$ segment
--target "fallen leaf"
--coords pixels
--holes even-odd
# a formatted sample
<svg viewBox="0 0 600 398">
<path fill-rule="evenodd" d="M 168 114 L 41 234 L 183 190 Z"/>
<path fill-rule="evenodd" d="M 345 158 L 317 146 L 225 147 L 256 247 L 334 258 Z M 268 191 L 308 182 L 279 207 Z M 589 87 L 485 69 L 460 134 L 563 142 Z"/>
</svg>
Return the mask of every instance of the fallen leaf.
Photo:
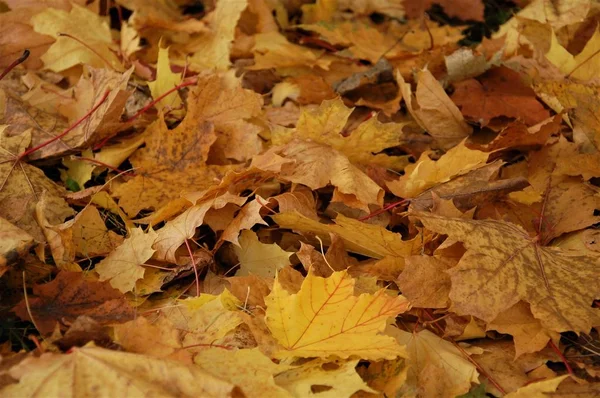
<svg viewBox="0 0 600 398">
<path fill-rule="evenodd" d="M 395 343 L 392 338 L 381 334 L 387 319 L 407 310 L 410 306 L 407 300 L 401 296 L 388 296 L 383 288 L 373 295 L 365 294 L 354 296 L 355 280 L 350 277 L 346 271 L 335 272 L 328 278 L 316 277 L 310 270 L 298 294 L 290 294 L 284 290 L 276 277 L 271 294 L 264 299 L 267 305 L 266 322 L 272 334 L 281 345 L 281 349 L 276 355 L 283 358 L 290 357 L 327 357 L 334 354 L 344 359 L 354 355 L 375 360 L 380 359 L 393 359 L 404 354 L 403 348 Z"/>
<path fill-rule="evenodd" d="M 449 302 L 448 296 L 451 289 L 450 276 L 445 272 L 457 264 L 451 259 L 440 258 L 427 256 L 410 256 L 405 258 L 405 267 L 397 282 L 402 292 L 411 303 L 412 307 L 431 308 L 444 308 L 448 306 Z"/>
<path fill-rule="evenodd" d="M 507 398 L 540 398 L 546 397 L 549 393 L 553 393 L 557 389 L 559 384 L 566 378 L 570 376 L 564 375 L 552 379 L 541 381 L 535 382 L 526 386 L 520 388 L 516 391 L 512 393 L 506 395 Z"/>
<path fill-rule="evenodd" d="M 247 6 L 247 0 L 221 0 L 216 3 L 216 8 L 209 16 L 211 32 L 202 36 L 188 44 L 188 51 L 195 53 L 190 57 L 191 67 L 196 70 L 203 69 L 210 69 L 223 70 L 227 69 L 230 64 L 230 53 L 231 43 L 234 38 L 235 28 L 242 13 Z"/>
<path fill-rule="evenodd" d="M 408 377 L 406 383 L 400 390 L 408 393 L 412 393 L 421 396 L 455 397 L 468 392 L 472 383 L 478 383 L 478 372 L 475 366 L 466 358 L 462 352 L 451 343 L 439 337 L 427 330 L 423 330 L 417 333 L 411 333 L 393 328 L 393 334 L 400 344 L 405 345 L 407 350 Z"/>
<path fill-rule="evenodd" d="M 221 348 L 206 348 L 195 355 L 194 361 L 200 368 L 218 378 L 226 380 L 237 386 L 248 396 L 291 397 L 292 395 L 283 388 L 275 383 L 274 376 L 289 369 L 288 365 L 274 363 L 257 349 L 248 349 L 232 351 Z"/>
<path fill-rule="evenodd" d="M 80 64 L 91 65 L 98 68 L 109 67 L 120 72 L 124 69 L 113 51 L 114 47 L 108 23 L 96 14 L 74 3 L 70 12 L 53 8 L 49 8 L 37 14 L 32 16 L 31 22 L 36 32 L 56 38 L 56 40 L 42 57 L 45 67 L 55 72 L 59 72 Z"/>
<path fill-rule="evenodd" d="M 515 358 L 526 353 L 532 353 L 540 351 L 546 346 L 551 339 L 555 341 L 558 339 L 558 334 L 547 331 L 543 328 L 539 320 L 535 319 L 531 313 L 528 305 L 522 302 L 519 302 L 500 314 L 491 322 L 487 326 L 487 330 L 497 330 L 498 332 L 512 335 L 515 343 Z"/>
<path fill-rule="evenodd" d="M 146 233 L 140 228 L 131 229 L 130 235 L 120 245 L 101 261 L 96 265 L 95 269 L 99 276 L 101 281 L 109 281 L 112 287 L 124 293 L 132 291 L 134 289 L 136 281 L 143 278 L 145 270 L 143 266 L 152 256 L 155 251 L 152 246 L 157 238 L 157 234 L 151 229 Z"/>
<path fill-rule="evenodd" d="M 465 121 L 460 111 L 445 92 L 441 85 L 428 70 L 421 70 L 417 76 L 417 85 L 414 100 L 410 85 L 403 80 L 400 74 L 397 75 L 400 88 L 408 110 L 418 124 L 438 141 L 443 148 L 449 149 L 466 137 L 471 134 L 472 129 Z"/>
<path fill-rule="evenodd" d="M 401 258 L 418 253 L 420 249 L 420 243 L 416 239 L 409 241 L 402 241 L 398 235 L 376 225 L 368 224 L 344 216 L 340 214 L 336 217 L 335 224 L 324 224 L 305 217 L 295 211 L 291 213 L 283 213 L 272 216 L 274 220 L 282 228 L 287 228 L 304 233 L 312 233 L 318 235 L 327 246 L 331 243 L 329 234 L 333 233 L 339 236 L 344 242 L 346 249 L 352 252 L 375 258 L 382 258 L 386 256 Z"/>
<path fill-rule="evenodd" d="M 156 72 L 156 80 L 148 83 L 152 96 L 155 100 L 169 91 L 179 84 L 182 79 L 181 75 L 173 72 L 172 73 L 169 58 L 169 48 L 159 48 Z M 182 105 L 182 102 L 178 92 L 174 92 L 159 100 L 158 104 L 163 112 L 180 109 Z"/>
<path fill-rule="evenodd" d="M 5 266 L 13 264 L 35 244 L 33 237 L 26 232 L 0 217 L 0 276 L 5 271 Z"/>
<path fill-rule="evenodd" d="M 351 396 L 360 391 L 375 393 L 361 378 L 356 371 L 357 360 L 342 361 L 338 360 L 329 363 L 326 361 L 317 359 L 304 364 L 297 368 L 286 371 L 276 375 L 275 382 L 286 389 L 293 396 L 308 396 L 315 395 L 314 390 L 320 387 L 324 389 L 316 394 L 323 397 L 334 398 L 342 396 Z"/>
<path fill-rule="evenodd" d="M 504 116 L 517 119 L 529 126 L 539 123 L 549 118 L 550 114 L 537 99 L 533 89 L 525 85 L 520 74 L 506 67 L 499 67 L 488 71 L 477 79 L 471 79 L 455 84 L 455 91 L 451 98 L 459 107 L 464 116 L 484 126 L 488 125 L 493 118 Z"/>
<path fill-rule="evenodd" d="M 447 182 L 452 178 L 483 166 L 486 162 L 489 156 L 488 154 L 480 151 L 468 149 L 463 142 L 449 150 L 436 161 L 431 160 L 428 153 L 422 154 L 417 163 L 407 166 L 405 170 L 405 174 L 397 180 L 387 181 L 386 184 L 392 193 L 400 197 L 407 198 L 411 198 L 415 197 L 429 188 L 441 183 Z"/>
<path fill-rule="evenodd" d="M 240 268 L 236 275 L 242 276 L 255 275 L 265 278 L 271 278 L 275 277 L 277 271 L 290 263 L 289 257 L 294 253 L 282 250 L 276 243 L 266 244 L 259 241 L 255 233 L 250 230 L 243 230 L 239 238 L 239 246 L 234 246 L 234 250 L 240 262 Z"/>
<path fill-rule="evenodd" d="M 595 270 L 600 264 L 596 258 L 550 247 L 542 247 L 519 226 L 509 223 L 491 220 L 476 220 L 448 219 L 423 213 L 417 213 L 425 227 L 436 232 L 446 234 L 464 244 L 467 250 L 456 267 L 448 271 L 452 282 L 450 297 L 453 311 L 461 314 L 473 315 L 490 322 L 500 314 L 521 300 L 529 303 L 534 317 L 539 320 L 545 329 L 558 332 L 569 330 L 587 332 L 600 318 L 597 310 L 590 307 L 600 286 L 596 286 Z"/>
<path fill-rule="evenodd" d="M 21 319 L 31 320 L 30 313 L 40 332 L 44 334 L 49 334 L 54 330 L 56 323 L 64 324 L 75 321 L 79 315 L 87 315 L 101 324 L 119 323 L 131 320 L 135 314 L 122 294 L 105 282 L 100 282 L 85 280 L 82 272 L 73 272 L 61 271 L 53 281 L 40 285 L 35 285 L 33 289 L 33 296 L 28 298 L 28 307 L 23 299 L 13 310 Z"/>
<path fill-rule="evenodd" d="M 47 353 L 38 358 L 33 357 L 12 368 L 11 373 L 20 381 L 3 389 L 2 393 L 12 396 L 33 397 L 37 395 L 75 397 L 84 395 L 128 396 L 157 394 L 166 397 L 194 397 L 198 394 L 208 397 L 233 397 L 238 391 L 235 386 L 211 375 L 194 366 L 188 366 L 172 361 L 163 360 L 141 355 L 116 351 L 90 346 L 81 348 L 73 348 L 69 355 L 60 355 Z"/>
<path fill-rule="evenodd" d="M 374 117 L 362 123 L 347 136 L 343 136 L 343 131 L 353 108 L 347 108 L 341 99 L 337 99 L 323 101 L 319 107 L 313 110 L 304 110 L 301 114 L 295 129 L 278 129 L 273 131 L 273 143 L 277 145 L 286 144 L 296 137 L 302 139 L 308 139 L 321 144 L 328 145 L 347 156 L 350 161 L 364 165 L 372 164 L 397 170 L 401 170 L 407 163 L 406 157 L 393 157 L 382 154 L 385 149 L 398 146 L 404 138 L 403 130 L 404 124 L 394 123 L 381 123 Z"/>
</svg>

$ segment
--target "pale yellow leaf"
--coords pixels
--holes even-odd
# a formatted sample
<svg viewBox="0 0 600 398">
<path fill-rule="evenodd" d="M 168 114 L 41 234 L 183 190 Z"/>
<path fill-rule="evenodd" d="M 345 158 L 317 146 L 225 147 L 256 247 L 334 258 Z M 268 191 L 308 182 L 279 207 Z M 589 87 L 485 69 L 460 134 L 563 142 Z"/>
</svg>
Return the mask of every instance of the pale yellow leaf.
<svg viewBox="0 0 600 398">
<path fill-rule="evenodd" d="M 149 260 L 155 251 L 152 246 L 158 234 L 151 229 L 146 233 L 140 228 L 136 228 L 131 231 L 130 236 L 118 247 L 99 263 L 96 265 L 95 270 L 99 275 L 101 281 L 109 280 L 112 287 L 117 289 L 124 293 L 132 291 L 135 286 L 136 281 L 144 276 L 144 268 L 142 265 Z"/>
<path fill-rule="evenodd" d="M 266 278 L 274 278 L 277 271 L 290 263 L 289 257 L 294 253 L 284 251 L 275 243 L 269 244 L 265 244 L 259 241 L 256 233 L 250 230 L 243 230 L 239 238 L 239 246 L 234 246 L 234 250 L 240 263 L 240 269 L 236 275 L 240 276 L 255 275 Z"/>
</svg>

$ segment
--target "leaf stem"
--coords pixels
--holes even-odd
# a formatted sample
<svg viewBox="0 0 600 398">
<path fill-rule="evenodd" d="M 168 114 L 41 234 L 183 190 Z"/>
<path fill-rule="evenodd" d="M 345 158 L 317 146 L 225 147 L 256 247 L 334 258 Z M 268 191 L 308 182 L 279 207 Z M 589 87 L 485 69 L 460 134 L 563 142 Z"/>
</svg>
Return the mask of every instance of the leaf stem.
<svg viewBox="0 0 600 398">
<path fill-rule="evenodd" d="M 557 354 L 565 366 L 567 371 L 569 375 L 573 376 L 574 374 L 572 369 L 563 353 L 560 350 L 552 340 L 550 340 L 548 344 L 551 349 Z"/>
<path fill-rule="evenodd" d="M 26 61 L 30 54 L 30 51 L 26 48 L 23 53 L 19 58 L 14 61 L 7 67 L 4 70 L 0 75 L 0 80 L 1 80 L 13 69 L 20 64 Z"/>
<path fill-rule="evenodd" d="M 177 91 L 182 88 L 196 84 L 198 81 L 197 77 L 193 79 L 189 80 L 181 83 L 169 90 L 164 93 L 152 101 L 142 108 L 135 114 L 131 117 L 124 122 L 129 123 L 136 119 L 157 103 L 172 93 Z"/>
<path fill-rule="evenodd" d="M 38 145 L 25 151 L 18 156 L 17 160 L 20 160 L 34 152 L 62 138 L 72 131 L 93 114 L 106 100 L 110 92 L 108 89 L 104 94 L 99 102 L 89 111 L 72 125 L 61 133 L 53 138 Z"/>
</svg>

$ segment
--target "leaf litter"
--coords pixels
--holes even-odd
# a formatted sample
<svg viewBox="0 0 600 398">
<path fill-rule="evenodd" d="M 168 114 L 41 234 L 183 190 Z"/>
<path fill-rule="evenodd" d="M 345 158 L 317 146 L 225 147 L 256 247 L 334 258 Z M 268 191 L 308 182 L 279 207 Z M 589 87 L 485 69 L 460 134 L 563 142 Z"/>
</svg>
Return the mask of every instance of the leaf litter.
<svg viewBox="0 0 600 398">
<path fill-rule="evenodd" d="M 0 395 L 82 397 L 87 395 L 252 397 L 489 396 L 592 396 L 599 391 L 600 259 L 600 167 L 598 110 L 600 67 L 597 3 L 587 0 L 526 0 L 494 9 L 483 1 L 315 1 L 218 0 L 213 2 L 118 0 L 114 2 L 72 0 L 0 2 L 0 283 Z"/>
</svg>

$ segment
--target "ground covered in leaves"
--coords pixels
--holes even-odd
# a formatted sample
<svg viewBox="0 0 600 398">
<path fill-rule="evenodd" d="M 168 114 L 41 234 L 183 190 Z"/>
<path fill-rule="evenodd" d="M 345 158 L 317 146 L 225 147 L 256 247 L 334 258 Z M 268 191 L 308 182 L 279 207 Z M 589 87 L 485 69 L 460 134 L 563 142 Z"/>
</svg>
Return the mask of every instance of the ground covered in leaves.
<svg viewBox="0 0 600 398">
<path fill-rule="evenodd" d="M 326 0 L 220 0 L 200 2 L 189 0 L 4 0 L 0 4 L 0 221 L 0 395 L 6 396 L 370 397 L 596 396 L 600 395 L 600 342 L 598 338 L 600 286 L 600 4 L 589 0 L 480 1 Z"/>
</svg>

